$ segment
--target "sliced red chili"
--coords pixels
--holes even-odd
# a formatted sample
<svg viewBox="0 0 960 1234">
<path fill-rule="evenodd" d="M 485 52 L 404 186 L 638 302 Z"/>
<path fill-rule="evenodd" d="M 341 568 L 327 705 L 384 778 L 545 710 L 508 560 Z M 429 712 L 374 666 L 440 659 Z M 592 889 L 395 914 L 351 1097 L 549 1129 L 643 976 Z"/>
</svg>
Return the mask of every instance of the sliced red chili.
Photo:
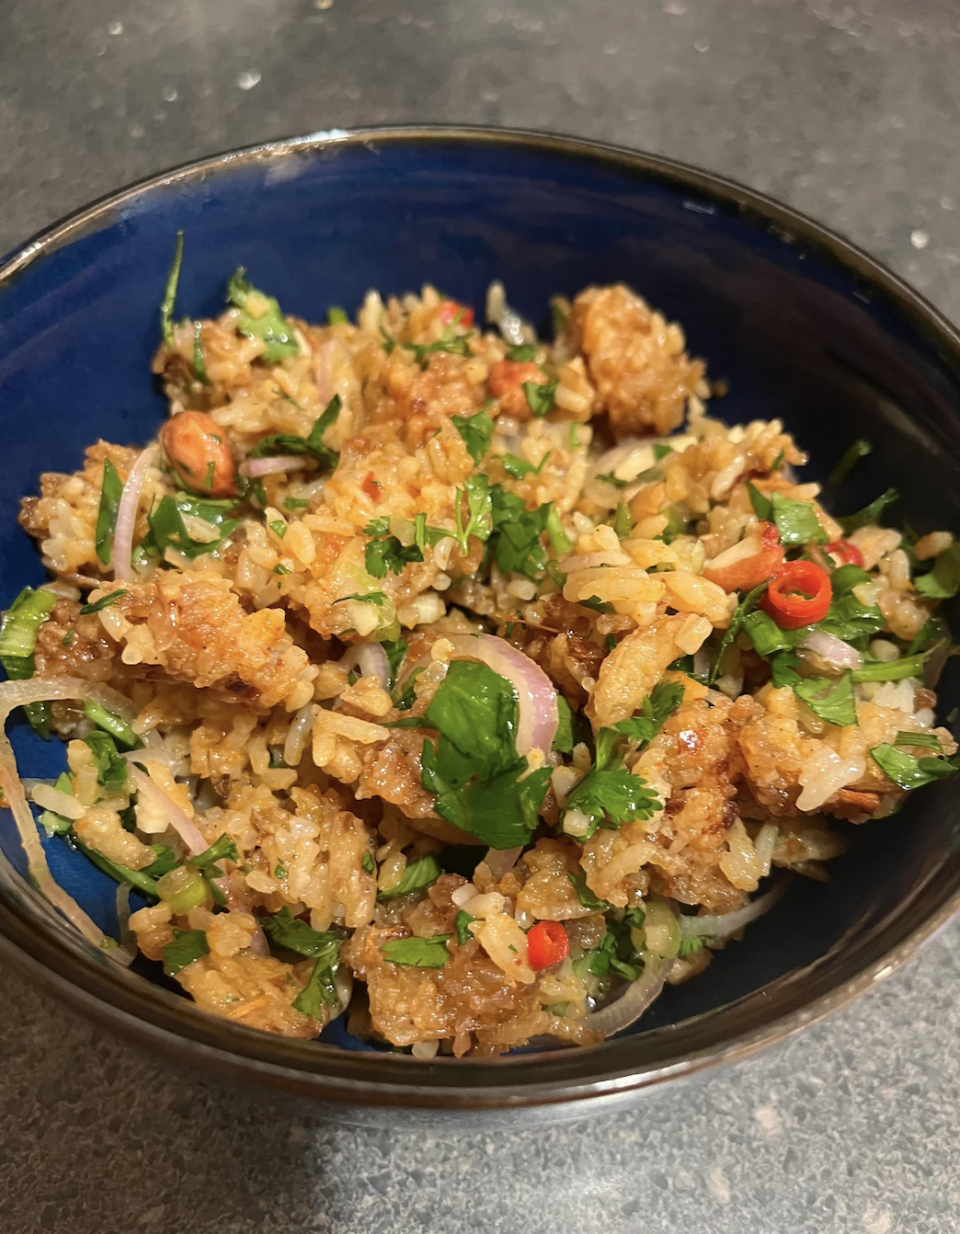
<svg viewBox="0 0 960 1234">
<path fill-rule="evenodd" d="M 365 494 L 375 502 L 380 501 L 382 486 L 380 482 L 376 480 L 373 472 L 369 472 L 365 478 L 361 486 Z"/>
<path fill-rule="evenodd" d="M 702 571 L 704 577 L 720 586 L 727 592 L 749 591 L 774 575 L 784 562 L 784 550 L 779 542 L 779 534 L 773 523 L 761 522 L 758 527 L 761 533 L 759 550 L 749 556 L 740 558 L 727 565 L 709 566 Z M 717 559 L 722 562 L 728 554 L 736 556 L 734 550 L 728 550 Z"/>
<path fill-rule="evenodd" d="M 846 540 L 839 540 L 826 545 L 825 551 L 834 558 L 838 566 L 853 564 L 864 569 L 864 559 L 861 552 L 855 544 Z"/>
<path fill-rule="evenodd" d="M 759 604 L 783 629 L 797 629 L 820 621 L 827 613 L 832 597 L 832 588 L 829 576 L 823 568 L 812 562 L 800 560 L 787 563 L 775 574 Z"/>
<path fill-rule="evenodd" d="M 527 947 L 528 961 L 532 970 L 539 971 L 557 964 L 568 956 L 570 951 L 569 939 L 565 929 L 559 922 L 549 921 L 540 921 L 527 933 Z"/>
<path fill-rule="evenodd" d="M 444 324 L 452 324 L 456 322 L 466 328 L 472 327 L 474 320 L 474 310 L 451 299 L 446 299 L 441 302 L 438 312 L 440 319 Z"/>
</svg>

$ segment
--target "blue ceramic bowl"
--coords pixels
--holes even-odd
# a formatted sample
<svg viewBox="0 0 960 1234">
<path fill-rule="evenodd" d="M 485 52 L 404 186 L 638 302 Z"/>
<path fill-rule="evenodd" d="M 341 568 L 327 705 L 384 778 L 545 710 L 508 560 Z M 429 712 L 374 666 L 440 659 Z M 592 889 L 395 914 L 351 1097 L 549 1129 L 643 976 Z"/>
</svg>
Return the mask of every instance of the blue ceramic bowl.
<svg viewBox="0 0 960 1234">
<path fill-rule="evenodd" d="M 135 444 L 155 434 L 165 408 L 148 369 L 158 338 L 158 308 L 176 230 L 184 229 L 188 246 L 178 300 L 195 316 L 219 311 L 226 276 L 241 263 L 295 315 L 320 320 L 330 303 L 356 308 L 368 287 L 395 294 L 432 282 L 460 301 L 481 307 L 488 282 L 503 277 L 512 304 L 535 322 L 544 318 L 548 295 L 625 279 L 685 328 L 691 349 L 731 386 L 720 410 L 731 422 L 780 416 L 815 457 L 809 473 L 816 478 L 859 436 L 876 446 L 844 491 L 843 503 L 854 510 L 891 484 L 903 492 L 900 516 L 919 530 L 960 526 L 960 339 L 928 304 L 869 258 L 815 224 L 735 184 L 670 162 L 604 146 L 542 135 L 479 130 L 409 129 L 321 134 L 208 159 L 122 191 L 45 232 L 0 266 L 0 418 L 5 460 L 0 508 L 0 607 L 43 574 L 36 551 L 15 523 L 20 496 L 34 491 L 40 471 L 77 469 L 83 448 L 98 437 Z M 554 1051 L 488 1063 L 418 1062 L 410 1057 L 356 1050 L 337 1027 L 326 1044 L 277 1039 L 207 1015 L 151 976 L 119 970 L 72 933 L 22 879 L 23 860 L 9 814 L 0 813 L 0 930 L 12 955 L 28 959 L 63 995 L 144 1041 L 245 1076 L 274 1082 L 313 1098 L 370 1107 L 434 1110 L 575 1112 L 605 1108 L 651 1085 L 745 1053 L 811 1021 L 886 973 L 953 911 L 960 885 L 955 786 L 928 787 L 898 816 L 856 830 L 849 854 L 832 864 L 829 884 L 800 881 L 761 927 L 718 955 L 710 970 L 688 985 L 668 990 L 633 1034 L 594 1049 Z M 56 840 L 47 845 L 54 874 L 103 926 L 113 926 L 113 884 Z M 44 744 L 14 725 L 23 774 L 55 774 L 64 754 L 59 742 Z M 940 700 L 945 715 L 959 703 L 957 673 L 948 673 Z"/>
</svg>

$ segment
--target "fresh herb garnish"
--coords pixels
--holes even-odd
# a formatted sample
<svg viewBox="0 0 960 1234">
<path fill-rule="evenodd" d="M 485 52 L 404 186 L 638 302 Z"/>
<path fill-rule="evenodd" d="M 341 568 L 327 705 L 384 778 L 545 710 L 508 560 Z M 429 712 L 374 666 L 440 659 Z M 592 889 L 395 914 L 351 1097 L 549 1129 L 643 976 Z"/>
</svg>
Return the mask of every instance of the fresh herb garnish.
<svg viewBox="0 0 960 1234">
<path fill-rule="evenodd" d="M 109 458 L 105 458 L 103 468 L 103 478 L 95 532 L 95 548 L 97 556 L 102 564 L 108 565 L 111 559 L 112 545 L 118 510 L 123 488 L 123 484 L 115 467 Z"/>
<path fill-rule="evenodd" d="M 122 719 L 92 700 L 86 700 L 84 704 L 84 716 L 104 732 L 109 734 L 127 749 L 136 749 L 142 747 L 143 743 L 134 731 Z"/>
<path fill-rule="evenodd" d="M 97 771 L 98 784 L 105 789 L 122 791 L 127 782 L 127 763 L 117 750 L 113 735 L 105 731 L 95 731 L 83 739 L 93 755 Z"/>
<path fill-rule="evenodd" d="M 613 528 L 619 540 L 624 540 L 630 533 L 633 526 L 633 522 L 629 507 L 623 502 L 617 504 L 613 524 Z"/>
<path fill-rule="evenodd" d="M 939 755 L 943 753 L 940 741 L 933 733 L 899 731 L 896 736 L 894 744 L 900 746 L 935 749 Z"/>
<path fill-rule="evenodd" d="M 949 778 L 957 774 L 959 769 L 955 762 L 943 758 L 925 757 L 917 757 L 888 744 L 882 744 L 870 749 L 870 755 L 888 778 L 901 788 L 909 791 L 941 779 Z"/>
<path fill-rule="evenodd" d="M 210 386 L 211 382 L 206 365 L 202 344 L 202 321 L 196 320 L 193 324 L 194 329 L 193 344 L 193 365 L 196 378 L 203 386 Z"/>
<path fill-rule="evenodd" d="M 34 654 L 39 630 L 47 620 L 58 599 L 52 592 L 27 588 L 22 590 L 4 615 L 0 631 L 0 661 L 9 680 L 27 680 L 33 677 L 36 667 Z M 31 726 L 40 736 L 47 738 L 50 732 L 50 704 L 39 702 L 24 705 L 23 711 Z"/>
<path fill-rule="evenodd" d="M 879 524 L 882 516 L 887 507 L 899 500 L 899 492 L 893 488 L 889 488 L 861 511 L 838 520 L 846 535 L 848 535 L 865 526 Z"/>
<path fill-rule="evenodd" d="M 558 718 L 557 730 L 552 745 L 552 750 L 561 753 L 571 753 L 575 743 L 573 724 L 573 713 L 568 702 L 563 696 L 558 694 L 557 698 Z"/>
<path fill-rule="evenodd" d="M 602 614 L 608 614 L 613 612 L 614 608 L 611 603 L 603 601 L 596 595 L 591 596 L 576 602 L 582 606 Z"/>
<path fill-rule="evenodd" d="M 891 661 L 877 661 L 864 663 L 860 668 L 854 670 L 852 675 L 855 682 L 872 681 L 892 681 L 901 680 L 911 677 L 922 677 L 924 665 L 932 648 L 925 652 Z"/>
<path fill-rule="evenodd" d="M 408 863 L 399 882 L 389 889 L 379 891 L 377 898 L 381 901 L 395 899 L 430 886 L 443 872 L 439 862 L 433 854 L 427 854 Z"/>
<path fill-rule="evenodd" d="M 414 519 L 414 543 L 422 554 L 428 546 L 434 548 L 443 538 L 453 538 L 455 534 L 444 529 L 427 525 L 427 517 L 425 513 L 418 513 Z"/>
<path fill-rule="evenodd" d="M 618 478 L 613 472 L 598 474 L 595 477 L 596 480 L 609 484 L 617 488 L 625 488 L 629 482 Z"/>
<path fill-rule="evenodd" d="M 282 503 L 284 508 L 292 512 L 309 507 L 310 503 L 309 499 L 287 498 Z"/>
<path fill-rule="evenodd" d="M 809 544 L 826 544 L 829 538 L 817 519 L 814 506 L 809 502 L 792 499 L 776 491 L 768 498 L 748 481 L 746 486 L 754 511 L 759 519 L 774 523 L 779 533 L 781 543 L 786 547 L 799 546 Z"/>
<path fill-rule="evenodd" d="M 455 928 L 459 945 L 463 946 L 472 940 L 473 936 L 468 927 L 477 918 L 465 911 L 461 910 L 458 914 L 455 920 Z"/>
<path fill-rule="evenodd" d="M 82 853 L 93 865 L 115 881 L 133 887 L 147 897 L 158 900 L 159 896 L 156 886 L 156 878 L 151 875 L 152 866 L 144 870 L 135 870 L 110 860 L 85 844 L 72 832 L 67 838 L 68 844 Z"/>
<path fill-rule="evenodd" d="M 960 541 L 955 541 L 937 557 L 932 570 L 916 578 L 914 584 L 918 593 L 926 599 L 948 599 L 954 597 L 960 589 Z"/>
<path fill-rule="evenodd" d="M 315 930 L 307 922 L 294 917 L 289 907 L 285 906 L 276 914 L 259 918 L 259 923 L 271 944 L 310 958 L 329 957 L 335 948 L 338 952 L 340 941 L 339 936 L 332 932 Z"/>
<path fill-rule="evenodd" d="M 323 440 L 326 433 L 336 422 L 342 409 L 342 401 L 339 394 L 335 394 L 323 412 L 315 421 L 307 438 L 286 434 L 273 434 L 262 439 L 250 453 L 251 458 L 271 457 L 281 455 L 307 456 L 316 459 L 324 469 L 335 469 L 339 459 L 338 454 L 325 445 Z"/>
<path fill-rule="evenodd" d="M 361 867 L 364 872 L 372 876 L 376 876 L 376 865 L 373 855 L 369 850 L 365 850 L 361 862 Z"/>
<path fill-rule="evenodd" d="M 183 256 L 184 240 L 184 234 L 181 230 L 176 233 L 175 247 L 173 259 L 166 283 L 164 296 L 160 308 L 160 321 L 163 340 L 166 346 L 173 347 L 173 317 L 177 290 Z"/>
<path fill-rule="evenodd" d="M 223 543 L 240 525 L 239 520 L 226 517 L 238 504 L 232 499 L 216 500 L 192 496 L 179 492 L 176 496 L 165 496 L 147 516 L 150 531 L 138 547 L 138 552 L 150 556 L 163 556 L 170 548 L 190 559 L 218 549 Z M 218 538 L 207 541 L 195 541 L 188 535 L 183 515 L 195 517 L 209 524 L 219 532 Z"/>
<path fill-rule="evenodd" d="M 582 906 L 595 911 L 606 911 L 612 907 L 609 902 L 596 896 L 587 886 L 585 873 L 581 871 L 577 873 L 568 872 L 568 878 L 576 891 L 579 902 Z"/>
<path fill-rule="evenodd" d="M 527 381 L 522 383 L 524 394 L 531 413 L 535 418 L 545 417 L 552 409 L 559 382 L 555 380 L 544 384 Z"/>
<path fill-rule="evenodd" d="M 79 615 L 90 615 L 101 611 L 109 607 L 128 594 L 127 589 L 118 589 L 103 596 L 97 601 L 84 605 L 79 611 Z"/>
<path fill-rule="evenodd" d="M 164 958 L 164 970 L 168 976 L 176 976 L 181 970 L 209 953 L 209 949 L 204 931 L 200 930 L 182 930 L 174 928 L 174 940 L 163 948 Z"/>
<path fill-rule="evenodd" d="M 187 864 L 199 869 L 204 870 L 211 868 L 220 860 L 229 860 L 235 863 L 239 862 L 239 853 L 234 839 L 227 833 L 222 833 L 217 840 L 201 853 L 187 858 Z M 221 872 L 217 871 L 218 877 Z"/>
<path fill-rule="evenodd" d="M 277 300 L 255 289 L 246 278 L 244 268 L 239 266 L 229 281 L 227 291 L 228 302 L 241 311 L 236 323 L 237 331 L 244 336 L 264 343 L 262 358 L 266 364 L 275 364 L 300 352 L 292 327 L 282 314 Z"/>
<path fill-rule="evenodd" d="M 402 711 L 410 710 L 416 700 L 415 685 L 417 680 L 424 670 L 422 667 L 413 670 L 408 677 L 403 690 L 396 702 L 396 709 Z"/>
<path fill-rule="evenodd" d="M 858 724 L 852 677 L 849 671 L 838 679 L 820 678 L 800 679 L 793 687 L 795 694 L 819 717 L 829 723 L 841 727 Z"/>
<path fill-rule="evenodd" d="M 765 591 L 768 585 L 765 581 L 750 591 L 738 605 L 730 622 L 719 643 L 716 656 L 707 678 L 707 684 L 712 687 L 721 674 L 721 663 L 725 652 L 735 639 L 744 625 L 746 618 L 754 613 L 754 609 Z"/>
<path fill-rule="evenodd" d="M 423 553 L 416 545 L 404 546 L 396 536 L 389 535 L 384 537 L 370 540 L 365 547 L 364 553 L 366 572 L 376 579 L 385 579 L 389 573 L 400 574 L 408 563 L 423 562 Z"/>
<path fill-rule="evenodd" d="M 469 348 L 467 335 L 457 333 L 454 324 L 449 324 L 444 330 L 440 339 L 428 344 L 403 343 L 403 347 L 412 353 L 415 361 L 423 371 L 429 367 L 429 357 L 435 354 L 443 352 L 468 357 L 473 354 Z"/>
<path fill-rule="evenodd" d="M 389 686 L 391 689 L 396 680 L 398 672 L 406 654 L 408 645 L 401 636 L 394 640 L 383 640 L 380 644 L 387 657 L 390 673 Z"/>
<path fill-rule="evenodd" d="M 342 307 L 336 306 L 330 306 L 327 311 L 327 317 L 329 325 L 349 324 L 349 317 L 346 311 Z"/>
<path fill-rule="evenodd" d="M 536 354 L 537 350 L 535 344 L 521 344 L 509 348 L 506 354 L 505 358 L 510 361 L 523 363 L 534 362 L 536 358 Z"/>
<path fill-rule="evenodd" d="M 673 447 L 664 443 L 654 443 L 652 448 L 654 459 L 658 462 L 674 451 Z"/>
<path fill-rule="evenodd" d="M 551 769 L 545 766 L 529 773 L 527 759 L 517 754 L 516 743 L 519 709 L 516 690 L 510 682 L 481 663 L 454 660 L 424 714 L 424 722 L 439 733 L 438 744 L 425 740 L 422 756 L 422 787 L 437 794 L 436 811 L 450 823 L 482 839 L 491 847 L 505 849 L 526 843 L 537 824 L 539 809 L 547 790 Z"/>
<path fill-rule="evenodd" d="M 399 966 L 411 966 L 435 969 L 442 969 L 451 955 L 445 944 L 453 935 L 437 935 L 429 938 L 412 937 L 387 941 L 381 948 L 381 952 L 388 961 Z"/>
<path fill-rule="evenodd" d="M 848 476 L 858 461 L 870 454 L 873 448 L 870 442 L 864 439 L 858 439 L 852 443 L 844 453 L 828 477 L 828 483 L 835 487 L 841 484 Z"/>
<path fill-rule="evenodd" d="M 383 606 L 387 598 L 386 594 L 381 591 L 372 591 L 364 593 L 354 593 L 348 596 L 342 597 L 334 602 L 336 604 L 344 603 L 348 601 L 357 601 L 365 603 L 369 603 L 379 607 Z"/>
<path fill-rule="evenodd" d="M 541 459 L 539 464 L 535 466 L 529 462 L 511 453 L 506 453 L 500 457 L 500 461 L 508 475 L 515 479 L 522 479 L 531 474 L 540 475 L 545 465 L 551 456 L 553 451 L 548 451 Z"/>
<path fill-rule="evenodd" d="M 451 417 L 452 422 L 464 442 L 475 465 L 479 465 L 482 459 L 489 450 L 494 430 L 494 421 L 482 411 L 468 417 L 456 415 Z"/>
</svg>

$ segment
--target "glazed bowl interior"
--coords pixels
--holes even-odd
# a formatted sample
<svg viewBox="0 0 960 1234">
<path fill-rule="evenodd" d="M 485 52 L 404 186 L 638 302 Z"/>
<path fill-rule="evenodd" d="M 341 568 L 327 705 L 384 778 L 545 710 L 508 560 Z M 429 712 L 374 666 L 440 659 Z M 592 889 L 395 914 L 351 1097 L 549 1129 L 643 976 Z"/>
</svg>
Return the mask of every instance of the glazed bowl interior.
<svg viewBox="0 0 960 1234">
<path fill-rule="evenodd" d="M 548 296 L 622 279 L 684 327 L 690 349 L 730 388 L 712 412 L 731 423 L 779 416 L 813 459 L 804 476 L 821 480 L 854 438 L 869 438 L 875 450 L 829 503 L 838 513 L 859 508 L 888 486 L 901 490 L 899 517 L 920 531 L 960 526 L 960 363 L 956 336 L 925 304 L 863 256 L 803 219 L 726 182 L 662 161 L 586 144 L 523 134 L 401 131 L 307 138 L 198 164 L 122 193 L 48 233 L 0 271 L 0 417 L 5 462 L 0 500 L 0 606 L 45 577 L 36 550 L 16 523 L 19 498 L 35 491 L 41 471 L 73 471 L 96 438 L 136 445 L 155 434 L 165 407 L 148 369 L 158 341 L 158 307 L 177 229 L 187 238 L 178 309 L 197 317 L 219 312 L 226 278 L 238 264 L 294 314 L 319 321 L 332 303 L 355 310 L 368 288 L 399 294 L 428 282 L 480 309 L 490 280 L 502 278 L 512 305 L 540 326 L 546 326 Z M 505 1107 L 593 1099 L 593 1105 L 763 1043 L 843 1000 L 891 965 L 948 914 L 960 881 L 956 787 L 946 782 L 926 789 L 893 818 L 849 830 L 852 845 L 825 883 L 798 880 L 764 924 L 719 954 L 703 976 L 665 993 L 632 1034 L 594 1049 L 523 1055 L 488 1064 L 430 1063 L 363 1050 L 336 1026 L 321 1045 L 272 1038 L 205 1015 L 157 980 L 156 965 L 125 973 L 74 936 L 22 879 L 23 859 L 10 814 L 0 811 L 0 930 L 86 1007 L 158 1044 L 172 1043 L 241 1074 L 265 1077 L 320 1097 L 425 1106 Z M 113 884 L 55 839 L 46 845 L 54 874 L 107 931 L 115 928 Z M 55 775 L 64 765 L 61 743 L 42 743 L 17 722 L 10 726 L 23 775 Z M 949 668 L 942 683 L 940 719 L 960 703 L 958 672 Z"/>
</svg>

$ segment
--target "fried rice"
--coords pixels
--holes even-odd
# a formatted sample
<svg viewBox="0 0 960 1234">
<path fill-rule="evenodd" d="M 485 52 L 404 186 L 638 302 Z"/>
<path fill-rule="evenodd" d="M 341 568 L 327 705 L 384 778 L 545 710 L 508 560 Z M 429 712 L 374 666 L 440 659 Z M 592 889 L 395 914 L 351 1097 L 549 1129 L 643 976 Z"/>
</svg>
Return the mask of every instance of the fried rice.
<svg viewBox="0 0 960 1234">
<path fill-rule="evenodd" d="M 958 549 L 949 531 L 915 537 L 882 525 L 891 492 L 854 516 L 836 517 L 797 471 L 808 459 L 777 419 L 730 427 L 706 413 L 712 391 L 703 361 L 688 355 L 684 333 L 627 286 L 594 287 L 552 302 L 556 335 L 545 343 L 492 286 L 483 330 L 469 308 L 425 286 L 419 296 L 367 296 L 354 321 L 335 307 L 321 326 L 293 318 L 237 271 L 217 320 L 174 320 L 179 243 L 153 369 L 169 401 L 169 420 L 145 447 L 97 441 L 75 474 L 44 473 L 20 520 L 37 543 L 53 581 L 22 593 L 4 618 L 2 707 L 66 742 L 66 772 L 54 783 L 21 780 L 3 737 L 0 774 L 38 885 L 90 939 L 119 962 L 160 966 L 203 1010 L 268 1032 L 313 1039 L 341 1015 L 350 1035 L 416 1055 L 490 1056 L 530 1042 L 593 1044 L 635 1021 L 665 985 L 694 977 L 787 889 L 787 871 L 820 880 L 857 825 L 893 814 L 913 788 L 954 773 L 955 739 L 936 723 L 933 685 L 950 643 L 938 605 L 960 586 Z M 67 843 L 117 883 L 120 939 L 110 938 L 49 876 L 45 849 Z M 844 508 L 841 475 L 829 505 Z M 868 448 L 857 442 L 840 471 Z"/>
</svg>

